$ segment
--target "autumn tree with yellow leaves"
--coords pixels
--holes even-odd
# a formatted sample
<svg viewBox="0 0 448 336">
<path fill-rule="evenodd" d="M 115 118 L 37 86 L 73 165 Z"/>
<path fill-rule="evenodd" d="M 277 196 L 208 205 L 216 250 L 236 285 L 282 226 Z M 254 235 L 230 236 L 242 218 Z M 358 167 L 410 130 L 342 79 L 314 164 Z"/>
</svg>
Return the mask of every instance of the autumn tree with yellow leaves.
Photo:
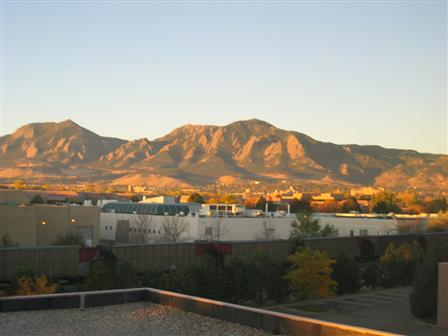
<svg viewBox="0 0 448 336">
<path fill-rule="evenodd" d="M 313 299 L 331 297 L 335 295 L 337 287 L 337 283 L 331 278 L 331 274 L 333 271 L 332 264 L 336 263 L 323 252 L 312 250 L 308 248 L 299 248 L 294 254 L 290 255 L 288 259 L 292 265 L 287 277 L 295 290 L 297 298 L 302 299 Z"/>
</svg>

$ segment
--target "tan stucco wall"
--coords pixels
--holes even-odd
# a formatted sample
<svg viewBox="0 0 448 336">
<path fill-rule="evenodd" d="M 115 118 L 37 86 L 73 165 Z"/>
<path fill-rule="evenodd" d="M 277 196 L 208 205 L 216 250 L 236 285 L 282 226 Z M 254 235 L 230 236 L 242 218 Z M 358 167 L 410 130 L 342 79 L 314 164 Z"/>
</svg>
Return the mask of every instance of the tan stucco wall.
<svg viewBox="0 0 448 336">
<path fill-rule="evenodd" d="M 0 204 L 13 205 L 15 205 L 30 204 L 31 198 L 29 197 L 23 192 L 19 190 L 15 190 L 1 189 L 0 192 Z"/>
<path fill-rule="evenodd" d="M 7 234 L 8 234 L 12 241 L 19 244 L 19 246 L 36 246 L 35 208 L 31 207 L 16 207 L 0 205 L 0 238 Z"/>
<path fill-rule="evenodd" d="M 99 216 L 100 210 L 96 207 L 53 206 L 49 205 L 35 205 L 33 206 L 21 206 L 17 207 L 11 206 L 0 206 L 0 236 L 7 232 L 10 235 L 13 241 L 21 246 L 46 246 L 51 245 L 55 238 L 60 234 L 71 232 L 75 233 L 77 226 L 87 226 L 93 228 L 93 244 L 97 245 L 99 238 Z M 41 224 L 45 221 L 45 225 Z M 71 222 L 74 218 L 74 223 Z"/>
</svg>

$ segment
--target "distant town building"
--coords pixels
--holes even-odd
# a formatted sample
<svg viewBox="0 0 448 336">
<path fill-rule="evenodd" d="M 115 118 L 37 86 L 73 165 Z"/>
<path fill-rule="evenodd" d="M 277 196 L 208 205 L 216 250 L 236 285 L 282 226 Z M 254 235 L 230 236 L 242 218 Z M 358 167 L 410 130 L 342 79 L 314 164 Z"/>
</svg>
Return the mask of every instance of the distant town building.
<svg viewBox="0 0 448 336">
<path fill-rule="evenodd" d="M 351 196 L 356 197 L 354 198 L 360 199 L 364 196 L 370 196 L 369 199 L 372 198 L 370 197 L 379 193 L 384 192 L 384 188 L 380 187 L 369 187 L 371 186 L 367 187 L 352 188 L 350 191 Z"/>
<path fill-rule="evenodd" d="M 168 196 L 160 195 L 162 196 L 158 196 L 150 197 L 144 196 L 142 201 L 139 203 L 149 203 L 168 204 L 175 204 L 176 202 L 176 198 L 172 196 Z"/>
</svg>

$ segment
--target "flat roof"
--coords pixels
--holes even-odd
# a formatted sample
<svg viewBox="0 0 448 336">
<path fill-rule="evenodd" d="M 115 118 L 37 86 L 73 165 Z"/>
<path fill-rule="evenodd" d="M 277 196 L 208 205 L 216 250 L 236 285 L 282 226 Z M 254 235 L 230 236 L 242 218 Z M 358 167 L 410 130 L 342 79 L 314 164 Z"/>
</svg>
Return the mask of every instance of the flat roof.
<svg viewBox="0 0 448 336">
<path fill-rule="evenodd" d="M 162 305 L 144 302 L 81 309 L 67 309 L 28 311 L 0 313 L 0 325 L 3 334 L 11 336 L 34 335 L 123 335 L 150 336 L 185 335 L 233 335 L 237 336 L 262 335 L 272 335 L 271 333 L 238 324 L 212 318 Z"/>
</svg>

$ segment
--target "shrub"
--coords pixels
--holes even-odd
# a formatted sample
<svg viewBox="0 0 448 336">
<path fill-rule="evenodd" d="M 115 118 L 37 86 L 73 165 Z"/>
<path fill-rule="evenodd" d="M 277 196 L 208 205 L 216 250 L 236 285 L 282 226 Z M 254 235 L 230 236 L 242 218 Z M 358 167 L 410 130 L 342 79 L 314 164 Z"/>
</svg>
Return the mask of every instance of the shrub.
<svg viewBox="0 0 448 336">
<path fill-rule="evenodd" d="M 354 258 L 350 256 L 346 253 L 342 253 L 338 255 L 336 262 L 333 266 L 333 270 L 332 277 L 337 283 L 337 290 L 338 294 L 353 293 L 359 291 L 361 285 L 360 272 L 360 268 L 358 262 Z"/>
</svg>

